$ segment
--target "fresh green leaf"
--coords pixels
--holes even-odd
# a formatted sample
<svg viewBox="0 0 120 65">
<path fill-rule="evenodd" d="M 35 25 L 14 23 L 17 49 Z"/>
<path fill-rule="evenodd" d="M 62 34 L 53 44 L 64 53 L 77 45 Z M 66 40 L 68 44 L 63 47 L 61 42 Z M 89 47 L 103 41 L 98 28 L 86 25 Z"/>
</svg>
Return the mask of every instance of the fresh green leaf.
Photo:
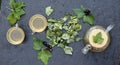
<svg viewBox="0 0 120 65">
<path fill-rule="evenodd" d="M 83 38 L 79 37 L 75 39 L 77 42 L 81 41 L 82 39 Z"/>
<path fill-rule="evenodd" d="M 50 44 L 53 48 L 56 44 L 55 40 L 50 40 Z"/>
<path fill-rule="evenodd" d="M 83 17 L 84 16 L 84 12 L 79 9 L 75 9 L 73 10 L 78 17 L 79 18 Z"/>
<path fill-rule="evenodd" d="M 74 30 L 69 30 L 66 32 L 70 35 L 72 35 L 74 32 Z"/>
<path fill-rule="evenodd" d="M 26 13 L 24 11 L 23 9 L 16 9 L 16 13 L 14 13 L 15 18 L 18 20 L 20 20 L 20 16 Z"/>
<path fill-rule="evenodd" d="M 24 13 L 25 15 L 25 11 L 22 9 L 17 9 L 16 7 L 15 11 L 18 13 L 15 13 L 19 16 L 23 15 Z"/>
<path fill-rule="evenodd" d="M 70 18 L 71 20 L 74 19 L 78 19 L 77 16 L 72 16 L 71 14 Z"/>
<path fill-rule="evenodd" d="M 84 22 L 90 24 L 90 25 L 94 25 L 94 19 L 95 19 L 93 15 L 91 14 L 84 16 L 83 19 Z"/>
<path fill-rule="evenodd" d="M 12 9 L 16 8 L 15 7 L 15 1 L 14 0 L 10 0 L 10 3 L 9 4 Z"/>
<path fill-rule="evenodd" d="M 77 24 L 72 26 L 74 27 L 71 29 L 78 31 L 82 29 L 82 25 L 81 24 Z"/>
<path fill-rule="evenodd" d="M 73 18 L 75 19 L 71 19 L 69 22 L 69 24 L 75 24 L 79 22 L 79 19 L 77 18 Z"/>
<path fill-rule="evenodd" d="M 34 41 L 33 48 L 35 50 L 40 50 L 44 47 L 43 42 L 43 40 L 37 38 L 33 38 L 33 43 Z"/>
<path fill-rule="evenodd" d="M 72 47 L 66 46 L 65 46 L 64 50 L 65 54 L 73 55 L 72 54 L 73 50 Z"/>
<path fill-rule="evenodd" d="M 65 32 L 62 36 L 62 38 L 66 40 L 66 39 L 70 39 L 70 35 L 66 33 Z"/>
<path fill-rule="evenodd" d="M 54 9 L 51 8 L 51 6 L 47 6 L 49 7 L 46 7 L 46 15 L 48 16 L 52 14 L 54 10 Z"/>
<path fill-rule="evenodd" d="M 60 30 L 56 31 L 56 36 L 60 36 L 64 33 Z"/>
<path fill-rule="evenodd" d="M 16 2 L 16 8 L 20 9 L 24 7 L 25 6 L 24 2 Z"/>
<path fill-rule="evenodd" d="M 85 9 L 82 5 L 80 8 L 81 9 L 73 9 L 74 13 L 76 14 L 78 18 L 82 18 L 85 14 L 84 13 Z"/>
<path fill-rule="evenodd" d="M 78 34 L 78 32 L 74 31 L 72 36 L 77 36 Z"/>
<path fill-rule="evenodd" d="M 104 40 L 102 37 L 102 33 L 100 32 L 95 35 L 97 36 L 93 36 L 93 41 L 96 43 L 101 44 Z"/>
<path fill-rule="evenodd" d="M 53 18 L 49 18 L 48 21 L 50 23 L 54 23 L 59 22 L 57 20 Z"/>
<path fill-rule="evenodd" d="M 64 44 L 58 44 L 57 46 L 63 49 L 65 46 Z"/>
<path fill-rule="evenodd" d="M 16 22 L 17 19 L 15 18 L 13 13 L 10 13 L 7 17 L 7 19 L 11 22 L 9 22 L 12 27 Z"/>
<path fill-rule="evenodd" d="M 69 27 L 67 26 L 63 26 L 63 29 L 68 30 L 69 30 Z"/>
<path fill-rule="evenodd" d="M 60 29 L 62 29 L 62 24 L 60 23 L 55 23 L 55 26 Z"/>
<path fill-rule="evenodd" d="M 76 37 L 68 39 L 67 38 L 67 43 L 69 43 L 74 42 L 74 38 Z"/>
<path fill-rule="evenodd" d="M 38 60 L 40 60 L 45 64 L 43 65 L 48 65 L 48 62 L 49 60 L 52 56 L 51 52 L 48 50 L 43 50 L 39 52 L 38 55 Z"/>
</svg>

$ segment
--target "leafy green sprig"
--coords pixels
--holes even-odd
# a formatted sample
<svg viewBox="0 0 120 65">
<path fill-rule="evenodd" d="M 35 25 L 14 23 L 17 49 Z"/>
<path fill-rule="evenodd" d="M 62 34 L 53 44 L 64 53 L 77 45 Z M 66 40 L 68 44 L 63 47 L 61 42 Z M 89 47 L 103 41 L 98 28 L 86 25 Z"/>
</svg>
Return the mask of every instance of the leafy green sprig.
<svg viewBox="0 0 120 65">
<path fill-rule="evenodd" d="M 11 26 L 15 25 L 16 22 L 20 20 L 20 18 L 24 13 L 25 15 L 25 12 L 22 8 L 26 5 L 22 2 L 15 2 L 14 0 L 10 0 L 10 3 L 9 3 L 11 10 L 10 8 L 11 12 L 7 17 L 8 20 Z"/>
</svg>

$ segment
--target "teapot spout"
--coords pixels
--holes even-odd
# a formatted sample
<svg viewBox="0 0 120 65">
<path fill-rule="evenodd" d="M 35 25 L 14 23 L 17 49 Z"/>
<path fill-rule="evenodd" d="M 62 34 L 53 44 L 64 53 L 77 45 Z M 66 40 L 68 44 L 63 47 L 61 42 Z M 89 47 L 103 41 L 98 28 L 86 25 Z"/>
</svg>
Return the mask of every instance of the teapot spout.
<svg viewBox="0 0 120 65">
<path fill-rule="evenodd" d="M 111 23 L 113 24 L 111 24 L 107 27 L 106 32 L 108 32 L 114 28 L 115 24 Z"/>
</svg>

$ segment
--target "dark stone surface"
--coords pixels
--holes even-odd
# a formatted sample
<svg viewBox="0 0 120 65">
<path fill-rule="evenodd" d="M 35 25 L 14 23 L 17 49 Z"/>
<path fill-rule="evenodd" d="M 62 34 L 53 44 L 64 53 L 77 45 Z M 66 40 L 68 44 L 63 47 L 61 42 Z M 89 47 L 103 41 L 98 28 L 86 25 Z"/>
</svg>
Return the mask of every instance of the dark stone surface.
<svg viewBox="0 0 120 65">
<path fill-rule="evenodd" d="M 43 65 L 43 63 L 42 62 L 37 60 L 37 51 L 34 51 L 32 48 L 33 44 L 32 39 L 32 37 L 36 36 L 40 38 L 45 39 L 45 32 L 42 33 L 38 33 L 33 36 L 31 35 L 31 31 L 28 25 L 29 20 L 32 15 L 37 14 L 39 13 L 44 15 L 45 16 L 46 16 L 44 10 L 45 12 L 45 7 L 49 6 L 50 4 L 55 10 L 55 12 L 49 17 L 53 17 L 58 18 L 62 17 L 68 12 L 72 13 L 72 9 L 77 8 L 79 8 L 81 4 L 82 5 L 87 8 L 90 9 L 95 16 L 95 24 L 97 25 L 101 25 L 105 27 L 106 27 L 112 22 L 114 22 L 116 25 L 114 29 L 110 32 L 111 36 L 111 43 L 107 50 L 101 53 L 96 53 L 90 52 L 86 55 L 84 55 L 81 53 L 81 49 L 84 47 L 83 42 L 84 41 L 77 43 L 77 42 L 73 44 L 69 45 L 71 46 L 75 49 L 74 50 L 73 56 L 65 55 L 63 51 L 59 48 L 54 48 L 53 55 L 53 56 L 50 60 L 48 65 L 118 65 L 119 61 L 120 51 L 120 0 L 17 0 L 25 2 L 26 6 L 25 8 L 26 14 L 27 15 L 22 16 L 22 18 L 19 23 L 19 26 L 24 29 L 26 36 L 26 38 L 22 45 L 18 46 L 14 46 L 9 43 L 8 42 L 6 38 L 6 33 L 10 26 L 6 18 L 10 11 L 5 7 L 8 6 L 9 8 L 9 0 L 3 0 L 2 3 L 2 17 L 0 20 L 0 65 Z M 84 30 L 80 31 L 80 35 L 83 36 L 84 32 L 91 26 L 82 23 L 83 25 L 83 29 Z"/>
</svg>

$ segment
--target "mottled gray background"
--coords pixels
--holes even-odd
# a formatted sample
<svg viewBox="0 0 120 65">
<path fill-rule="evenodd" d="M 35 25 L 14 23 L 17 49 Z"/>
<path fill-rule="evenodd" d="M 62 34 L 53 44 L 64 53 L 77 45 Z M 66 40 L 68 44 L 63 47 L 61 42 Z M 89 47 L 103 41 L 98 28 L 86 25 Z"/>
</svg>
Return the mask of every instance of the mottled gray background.
<svg viewBox="0 0 120 65">
<path fill-rule="evenodd" d="M 32 48 L 33 44 L 32 39 L 32 37 L 36 36 L 40 38 L 45 39 L 45 32 L 35 34 L 34 36 L 31 35 L 31 31 L 28 25 L 29 20 L 32 15 L 40 13 L 41 14 L 45 16 L 45 8 L 50 5 L 55 9 L 55 11 L 50 17 L 60 18 L 62 17 L 68 12 L 72 13 L 72 9 L 77 8 L 79 8 L 81 4 L 82 5 L 87 8 L 90 9 L 95 16 L 95 24 L 97 25 L 101 25 L 105 27 L 106 27 L 112 22 L 114 22 L 116 25 L 114 29 L 110 32 L 111 36 L 111 43 L 107 50 L 101 53 L 96 53 L 90 52 L 86 55 L 84 55 L 81 53 L 81 49 L 84 47 L 83 42 L 77 42 L 70 45 L 71 46 L 73 47 L 74 51 L 73 56 L 65 55 L 62 49 L 58 48 L 54 48 L 53 55 L 51 59 L 50 60 L 48 65 L 117 65 L 119 64 L 120 50 L 120 0 L 17 0 L 25 2 L 26 6 L 24 9 L 26 12 L 27 13 L 23 16 L 22 17 L 19 23 L 19 26 L 24 29 L 26 36 L 26 38 L 22 45 L 18 46 L 14 46 L 9 43 L 8 42 L 6 38 L 6 33 L 10 26 L 7 20 L 6 21 L 6 17 L 9 13 L 10 11 L 5 7 L 8 6 L 9 8 L 9 0 L 3 0 L 2 3 L 2 17 L 0 20 L 0 65 L 43 65 L 43 63 L 42 62 L 37 60 L 37 51 L 34 51 Z M 83 36 L 85 31 L 90 27 L 89 25 L 81 22 L 81 24 L 83 24 L 83 28 L 81 32 L 80 30 L 80 35 Z"/>
</svg>

